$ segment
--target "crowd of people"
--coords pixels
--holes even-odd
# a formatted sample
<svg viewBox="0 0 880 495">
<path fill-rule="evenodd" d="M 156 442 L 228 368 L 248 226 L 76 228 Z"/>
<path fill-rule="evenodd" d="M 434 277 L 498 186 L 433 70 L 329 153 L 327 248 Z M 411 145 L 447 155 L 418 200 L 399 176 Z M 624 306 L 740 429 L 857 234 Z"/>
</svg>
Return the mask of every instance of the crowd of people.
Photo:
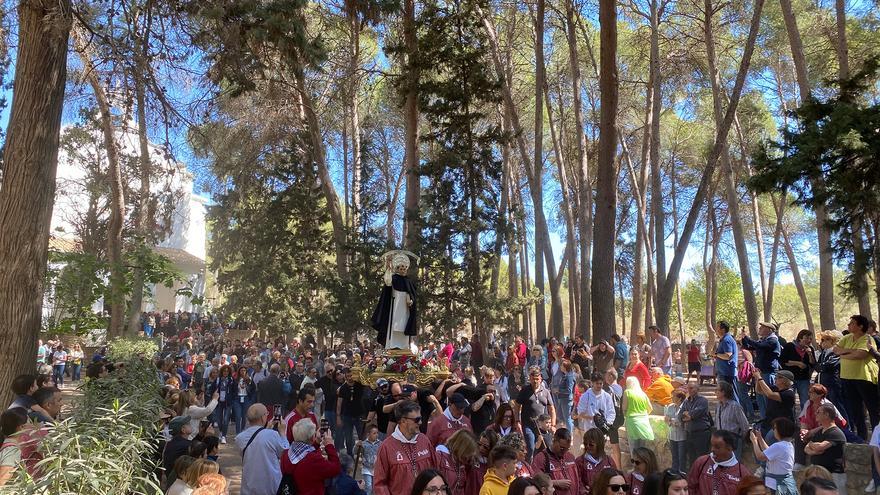
<svg viewBox="0 0 880 495">
<path fill-rule="evenodd" d="M 241 494 L 450 495 L 553 494 L 567 495 L 750 494 L 836 493 L 846 487 L 845 443 L 871 443 L 875 479 L 880 461 L 880 428 L 868 433 L 880 420 L 877 382 L 880 341 L 874 323 L 856 314 L 845 331 L 799 332 L 795 340 L 786 343 L 773 323 L 760 323 L 756 339 L 735 335 L 725 321 L 718 322 L 712 348 L 693 341 L 685 348 L 676 348 L 657 326 L 631 343 L 619 335 L 591 346 L 579 337 L 562 342 L 552 339 L 529 345 L 521 337 L 484 344 L 475 336 L 441 344 L 430 342 L 419 349 L 420 359 L 444 362 L 451 377 L 428 384 L 379 379 L 374 383 L 360 383 L 353 367 L 367 366 L 383 353 L 374 342 L 365 341 L 320 348 L 312 337 L 296 340 L 226 339 L 223 326 L 197 316 L 176 318 L 187 326 L 166 325 L 156 334 L 163 346 L 155 361 L 165 403 L 160 476 L 166 494 L 223 493 L 226 484 L 216 459 L 220 448 L 232 434 L 242 456 Z M 2 432 L 7 441 L 0 452 L 0 480 L 29 454 L 13 451 L 26 417 L 48 422 L 59 413 L 55 363 L 71 360 L 41 346 L 37 363 L 52 374 L 24 375 L 14 386 L 17 399 L 3 417 Z M 709 377 L 716 383 L 712 394 L 702 382 Z"/>
</svg>

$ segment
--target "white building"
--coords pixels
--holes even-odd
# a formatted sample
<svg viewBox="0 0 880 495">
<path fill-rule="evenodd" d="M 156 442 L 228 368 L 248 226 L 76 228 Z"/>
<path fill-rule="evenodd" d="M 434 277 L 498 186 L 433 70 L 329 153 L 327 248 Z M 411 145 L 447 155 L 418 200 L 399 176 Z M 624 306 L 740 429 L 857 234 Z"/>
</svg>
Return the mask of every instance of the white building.
<svg viewBox="0 0 880 495">
<path fill-rule="evenodd" d="M 150 148 L 154 170 L 158 172 L 151 187 L 153 192 L 170 191 L 173 195 L 175 204 L 172 216 L 170 235 L 155 248 L 156 252 L 170 259 L 178 270 L 183 273 L 186 283 L 179 283 L 169 289 L 161 285 L 153 287 L 150 294 L 144 295 L 143 310 L 198 311 L 202 308 L 192 305 L 190 296 L 178 295 L 178 289 L 189 286 L 192 290 L 193 296 L 204 297 L 206 264 L 206 210 L 209 199 L 193 192 L 193 176 L 182 163 L 175 162 L 166 157 L 164 150 L 151 144 Z M 70 153 L 62 147 L 59 153 L 59 160 L 56 178 L 56 199 L 52 215 L 50 247 L 57 249 L 74 249 L 79 245 L 75 225 L 80 224 L 89 205 L 90 197 L 86 184 L 88 163 L 101 163 L 102 171 L 107 168 L 104 150 L 100 145 L 84 147 Z M 117 139 L 121 154 L 135 156 L 140 153 L 136 131 L 118 132 Z M 130 186 L 133 191 L 139 189 L 139 180 L 132 176 Z M 53 309 L 44 307 L 44 316 Z M 102 305 L 100 301 L 94 309 L 99 311 Z M 102 215 L 109 215 L 108 209 Z M 99 138 L 94 143 L 102 143 Z M 101 198 L 102 203 L 108 198 Z"/>
</svg>

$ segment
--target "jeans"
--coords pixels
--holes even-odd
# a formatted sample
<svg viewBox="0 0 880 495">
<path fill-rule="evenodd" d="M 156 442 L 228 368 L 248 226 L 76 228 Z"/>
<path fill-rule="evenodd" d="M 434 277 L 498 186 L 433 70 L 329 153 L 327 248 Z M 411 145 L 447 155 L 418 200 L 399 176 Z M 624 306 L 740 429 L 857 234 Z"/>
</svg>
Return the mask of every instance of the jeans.
<svg viewBox="0 0 880 495">
<path fill-rule="evenodd" d="M 767 400 L 765 396 L 759 393 L 757 395 L 757 399 L 760 417 L 764 418 L 766 415 Z M 762 377 L 764 381 L 767 385 L 771 387 L 775 385 L 775 372 L 771 373 L 762 373 Z"/>
<path fill-rule="evenodd" d="M 533 459 L 536 441 L 536 435 L 534 431 L 530 428 L 526 427 L 527 428 L 523 428 L 523 432 L 526 444 L 527 454 L 526 460 L 530 463 Z"/>
<path fill-rule="evenodd" d="M 232 401 L 231 404 L 232 414 L 236 429 L 236 435 L 247 428 L 247 420 L 246 415 L 251 403 L 250 399 L 246 398 L 244 402 L 237 400 Z"/>
<path fill-rule="evenodd" d="M 554 400 L 556 411 L 556 418 L 557 426 L 564 425 L 571 433 L 573 430 L 573 421 L 571 417 L 571 396 L 555 396 Z"/>
<path fill-rule="evenodd" d="M 699 432 L 688 432 L 686 441 L 687 445 L 687 459 L 686 466 L 691 466 L 696 460 L 700 456 L 708 454 L 710 449 L 711 435 L 711 431 L 707 429 Z"/>
<path fill-rule="evenodd" d="M 354 433 L 356 429 L 358 440 L 362 436 L 363 424 L 359 417 L 345 416 L 344 414 L 342 418 L 343 424 L 343 430 L 339 436 L 340 436 L 349 455 L 353 455 L 355 443 Z"/>
<path fill-rule="evenodd" d="M 865 440 L 869 439 L 867 432 L 864 409 L 867 408 L 872 426 L 880 423 L 880 397 L 878 397 L 878 389 L 876 384 L 865 380 L 849 379 L 842 379 L 848 413 L 855 430 L 859 437 Z"/>
<path fill-rule="evenodd" d="M 221 436 L 225 437 L 227 433 L 230 420 L 231 408 L 228 402 L 222 402 L 224 403 L 219 403 L 213 413 L 214 420 L 218 425 L 219 431 Z"/>
<path fill-rule="evenodd" d="M 749 393 L 750 385 L 743 383 L 738 380 L 734 380 L 734 382 L 737 398 L 739 403 L 742 407 L 747 418 L 750 422 L 755 420 L 755 414 L 754 405 Z"/>
<path fill-rule="evenodd" d="M 73 364 L 71 365 L 72 375 L 72 380 L 75 381 L 80 381 L 81 377 L 81 372 L 82 364 Z"/>
<path fill-rule="evenodd" d="M 810 380 L 795 380 L 793 386 L 798 396 L 799 400 L 800 410 L 803 410 L 804 406 L 809 398 L 809 389 L 811 385 Z"/>
<path fill-rule="evenodd" d="M 57 364 L 53 366 L 53 378 L 57 386 L 62 386 L 64 378 L 65 364 Z"/>
<path fill-rule="evenodd" d="M 672 464 L 671 469 L 682 472 L 689 466 L 686 463 L 686 449 L 687 441 L 670 441 L 669 445 L 672 457 Z"/>
<path fill-rule="evenodd" d="M 368 495 L 372 495 L 373 491 L 373 474 L 368 474 L 362 473 L 364 484 L 364 490 Z"/>
</svg>

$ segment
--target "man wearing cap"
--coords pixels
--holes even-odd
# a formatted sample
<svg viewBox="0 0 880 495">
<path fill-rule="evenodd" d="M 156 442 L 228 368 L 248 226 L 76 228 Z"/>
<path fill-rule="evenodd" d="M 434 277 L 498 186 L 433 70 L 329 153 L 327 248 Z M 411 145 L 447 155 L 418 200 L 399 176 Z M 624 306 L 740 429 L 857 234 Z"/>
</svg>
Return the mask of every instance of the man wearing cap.
<svg viewBox="0 0 880 495">
<path fill-rule="evenodd" d="M 789 370 L 781 370 L 776 373 L 776 385 L 768 385 L 757 367 L 753 372 L 756 384 L 756 393 L 766 398 L 766 411 L 762 425 L 762 432 L 767 440 L 768 444 L 773 443 L 772 428 L 772 423 L 776 418 L 783 417 L 790 419 L 796 425 L 795 410 L 796 393 L 792 387 L 794 381 L 794 376 Z"/>
<path fill-rule="evenodd" d="M 517 396 L 511 403 L 515 414 L 520 415 L 520 420 L 527 446 L 527 456 L 529 460 L 533 457 L 536 439 L 540 433 L 537 419 L 542 413 L 550 416 L 551 426 L 555 426 L 556 418 L 555 408 L 550 390 L 544 385 L 540 368 L 533 367 L 529 369 L 529 383 L 522 388 Z"/>
<path fill-rule="evenodd" d="M 458 430 L 465 429 L 472 431 L 471 423 L 469 418 L 464 413 L 469 408 L 470 404 L 462 394 L 457 392 L 450 395 L 448 401 L 448 406 L 443 412 L 443 414 L 433 419 L 429 425 L 427 435 L 433 446 L 443 445 L 449 437 Z"/>
<path fill-rule="evenodd" d="M 768 386 L 772 386 L 775 384 L 776 372 L 781 368 L 778 360 L 781 353 L 781 346 L 776 334 L 777 328 L 774 323 L 764 322 L 760 322 L 758 328 L 759 340 L 753 340 L 748 335 L 744 335 L 741 342 L 745 349 L 755 351 L 755 366 L 761 373 L 763 379 Z M 764 395 L 758 394 L 758 404 L 761 417 L 766 417 L 767 404 L 767 400 Z"/>
<path fill-rule="evenodd" d="M 391 387 L 389 382 L 384 378 L 379 378 L 376 382 L 376 386 L 378 392 L 376 396 L 373 400 L 372 409 L 368 414 L 367 421 L 368 424 L 375 418 L 379 434 L 379 439 L 384 440 L 387 435 L 388 427 L 391 417 L 393 408 L 389 409 L 389 412 L 385 412 L 385 408 L 389 401 L 395 401 L 391 395 Z"/>
<path fill-rule="evenodd" d="M 166 474 L 166 480 L 172 480 L 177 477 L 171 474 L 175 463 L 178 458 L 187 454 L 191 441 L 188 437 L 192 432 L 189 416 L 176 416 L 169 422 L 168 426 L 172 439 L 167 442 L 163 451 L 162 458 L 162 465 Z"/>
</svg>

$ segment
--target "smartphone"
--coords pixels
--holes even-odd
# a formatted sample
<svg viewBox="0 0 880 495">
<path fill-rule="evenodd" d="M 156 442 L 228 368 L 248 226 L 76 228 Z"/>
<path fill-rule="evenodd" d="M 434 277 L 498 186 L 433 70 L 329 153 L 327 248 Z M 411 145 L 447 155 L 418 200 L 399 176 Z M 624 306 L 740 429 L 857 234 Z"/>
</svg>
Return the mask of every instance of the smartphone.
<svg viewBox="0 0 880 495">
<path fill-rule="evenodd" d="M 329 429 L 329 421 L 325 419 L 322 419 L 320 423 L 320 435 L 322 436 L 326 434 Z"/>
<path fill-rule="evenodd" d="M 276 421 L 280 421 L 282 416 L 282 408 L 280 404 L 275 404 L 274 407 L 274 418 Z"/>
</svg>

